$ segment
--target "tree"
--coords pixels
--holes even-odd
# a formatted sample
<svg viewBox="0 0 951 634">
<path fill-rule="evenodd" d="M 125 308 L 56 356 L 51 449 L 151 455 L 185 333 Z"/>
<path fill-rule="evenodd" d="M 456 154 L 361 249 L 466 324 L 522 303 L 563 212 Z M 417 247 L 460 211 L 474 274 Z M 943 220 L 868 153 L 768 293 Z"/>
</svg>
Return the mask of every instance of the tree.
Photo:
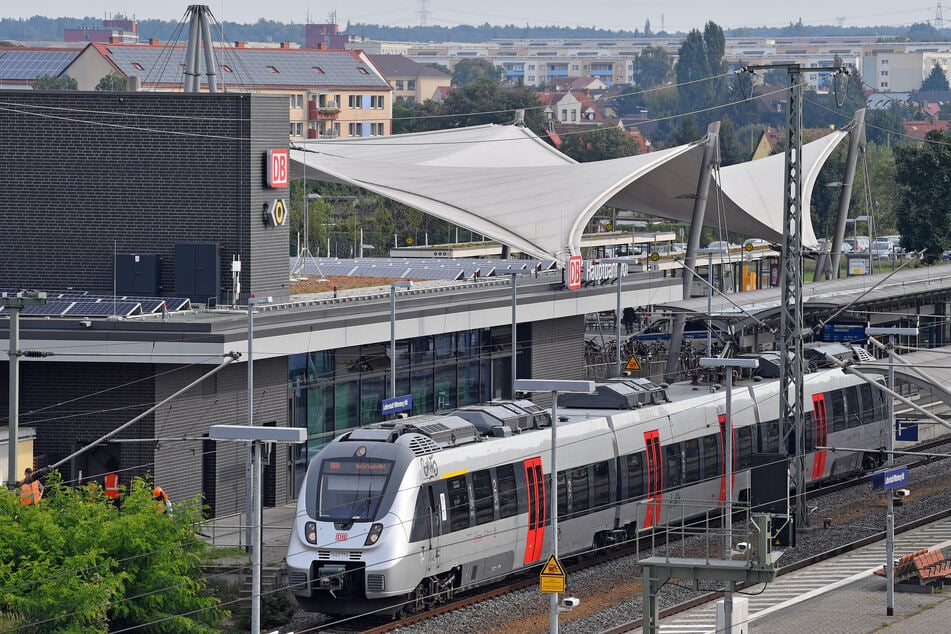
<svg viewBox="0 0 951 634">
<path fill-rule="evenodd" d="M 219 608 L 220 600 L 207 595 L 200 566 L 207 546 L 195 532 L 202 519 L 199 499 L 176 503 L 174 514 L 160 514 L 153 503 L 151 485 L 143 479 L 134 479 L 118 507 L 95 486 L 78 488 L 63 486 L 56 473 L 49 476 L 42 503 L 21 507 L 15 493 L 4 489 L 0 493 L 0 524 L 0 573 L 4 579 L 0 592 L 0 614 L 8 626 L 34 632 L 101 632 L 147 628 L 156 632 L 214 633 L 226 613 Z"/>
<path fill-rule="evenodd" d="M 951 248 L 951 216 L 947 209 L 947 202 L 951 197 L 951 181 L 941 175 L 951 172 L 951 137 L 941 131 L 930 131 L 920 146 L 901 146 L 894 148 L 899 199 L 898 207 L 903 211 L 897 218 L 896 224 L 903 238 L 903 246 L 912 250 L 926 249 L 925 262 L 934 262 L 944 250 Z"/>
<path fill-rule="evenodd" d="M 451 86 L 456 88 L 469 86 L 481 80 L 488 79 L 498 85 L 501 74 L 491 61 L 485 58 L 468 58 L 460 61 L 454 66 L 451 83 Z"/>
<path fill-rule="evenodd" d="M 53 76 L 49 75 L 36 76 L 32 84 L 33 90 L 78 90 L 78 81 L 67 75 Z"/>
<path fill-rule="evenodd" d="M 869 143 L 889 146 L 902 140 L 905 132 L 902 118 L 897 114 L 896 109 L 884 110 L 866 110 L 866 137 Z"/>
<path fill-rule="evenodd" d="M 639 89 L 645 89 L 664 84 L 669 80 L 673 66 L 671 57 L 662 46 L 646 46 L 637 57 L 635 61 L 634 75 L 635 83 Z"/>
<path fill-rule="evenodd" d="M 127 91 L 127 78 L 120 73 L 115 71 L 113 71 L 100 79 L 95 89 L 98 91 Z"/>
<path fill-rule="evenodd" d="M 921 92 L 936 91 L 947 91 L 951 90 L 947 77 L 942 67 L 936 62 L 935 62 L 929 75 L 923 82 L 921 88 Z"/>
<path fill-rule="evenodd" d="M 675 68 L 681 111 L 686 112 L 709 108 L 718 104 L 726 96 L 726 86 L 725 38 L 721 27 L 711 21 L 705 25 L 703 33 L 695 29 L 690 32 L 682 43 L 678 53 L 678 61 Z M 701 117 L 702 126 L 717 117 L 708 114 Z"/>
<path fill-rule="evenodd" d="M 524 89 L 504 92 L 496 81 L 484 77 L 466 86 L 452 89 L 444 102 L 444 113 L 448 116 L 441 120 L 440 128 L 452 128 L 492 123 L 503 124 L 511 123 L 514 119 L 514 110 L 525 109 L 525 124 L 538 134 L 545 128 L 539 102 L 535 93 Z"/>
<path fill-rule="evenodd" d="M 596 129 L 564 134 L 559 150 L 580 162 L 586 162 L 620 158 L 636 154 L 638 150 L 638 142 L 619 127 L 598 127 Z"/>
</svg>

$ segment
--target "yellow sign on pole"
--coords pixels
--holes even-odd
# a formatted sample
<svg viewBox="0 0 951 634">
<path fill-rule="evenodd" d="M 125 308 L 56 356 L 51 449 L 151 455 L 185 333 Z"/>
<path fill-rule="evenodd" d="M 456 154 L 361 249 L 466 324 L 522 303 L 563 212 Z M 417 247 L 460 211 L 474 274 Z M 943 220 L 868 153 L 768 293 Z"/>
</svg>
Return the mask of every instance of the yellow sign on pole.
<svg viewBox="0 0 951 634">
<path fill-rule="evenodd" d="M 632 354 L 626 364 L 624 369 L 628 371 L 641 371 L 641 367 L 635 355 Z"/>
<path fill-rule="evenodd" d="M 551 555 L 539 574 L 540 586 L 540 591 L 550 593 L 561 593 L 565 592 L 566 582 L 566 575 L 562 566 L 555 556 Z"/>
</svg>

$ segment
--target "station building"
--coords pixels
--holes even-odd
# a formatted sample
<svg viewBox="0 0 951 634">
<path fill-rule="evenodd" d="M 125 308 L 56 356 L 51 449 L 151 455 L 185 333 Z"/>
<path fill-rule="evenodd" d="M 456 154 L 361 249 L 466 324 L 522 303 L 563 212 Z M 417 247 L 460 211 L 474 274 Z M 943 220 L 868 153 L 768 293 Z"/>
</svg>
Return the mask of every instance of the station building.
<svg viewBox="0 0 951 634">
<path fill-rule="evenodd" d="M 253 359 L 253 423 L 308 428 L 308 443 L 301 447 L 275 446 L 265 470 L 265 505 L 280 504 L 296 498 L 307 461 L 319 447 L 344 430 L 380 420 L 390 378 L 389 331 L 395 327 L 397 394 L 413 394 L 413 414 L 433 412 L 491 399 L 511 397 L 512 353 L 518 377 L 584 379 L 585 314 L 613 310 L 620 295 L 625 306 L 672 304 L 682 298 L 682 279 L 669 274 L 672 261 L 631 263 L 632 273 L 619 280 L 589 280 L 571 291 L 561 269 L 535 270 L 514 280 L 506 275 L 415 286 L 401 291 L 391 312 L 390 289 L 305 297 L 290 294 L 289 236 L 274 203 L 288 196 L 272 165 L 287 147 L 286 99 L 260 95 L 9 91 L 0 121 L 0 171 L 15 175 L 0 192 L 0 212 L 10 247 L 0 252 L 0 289 L 47 291 L 47 308 L 20 316 L 19 423 L 33 441 L 36 466 L 55 464 L 138 416 L 142 418 L 105 443 L 66 462 L 60 469 L 68 481 L 83 481 L 116 471 L 124 484 L 134 475 L 149 475 L 176 499 L 203 495 L 213 517 L 244 510 L 247 450 L 243 443 L 215 443 L 206 438 L 211 424 L 247 424 L 249 357 Z M 520 243 L 535 252 L 561 241 L 554 235 L 547 243 L 525 230 Z M 736 280 L 751 258 L 738 254 L 720 268 Z M 8 359 L 8 319 L 0 319 L 0 359 Z M 269 300 L 248 313 L 248 296 Z M 8 381 L 10 363 L 1 361 L 0 381 Z M 149 298 L 165 298 L 161 306 L 145 309 Z M 691 148 L 667 156 L 688 157 Z M 629 168 L 612 162 L 619 174 Z"/>
</svg>

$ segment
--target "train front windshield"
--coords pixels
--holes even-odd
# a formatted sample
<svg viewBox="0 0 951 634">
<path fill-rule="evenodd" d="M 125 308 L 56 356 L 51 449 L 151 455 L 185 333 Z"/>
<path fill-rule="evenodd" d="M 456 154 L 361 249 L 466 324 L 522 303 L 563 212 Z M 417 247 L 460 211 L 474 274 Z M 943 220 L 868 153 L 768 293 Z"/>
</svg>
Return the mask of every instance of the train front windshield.
<svg viewBox="0 0 951 634">
<path fill-rule="evenodd" d="M 320 520 L 337 522 L 370 521 L 375 519 L 393 467 L 393 461 L 365 458 L 327 460 L 322 463 L 318 487 L 318 512 Z"/>
</svg>

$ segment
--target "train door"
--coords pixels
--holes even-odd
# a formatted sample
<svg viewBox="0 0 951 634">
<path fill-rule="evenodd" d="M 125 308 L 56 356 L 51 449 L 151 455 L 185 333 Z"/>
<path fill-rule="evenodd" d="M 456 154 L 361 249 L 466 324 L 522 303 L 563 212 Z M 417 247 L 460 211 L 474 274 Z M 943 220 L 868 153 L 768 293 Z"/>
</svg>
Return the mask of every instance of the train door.
<svg viewBox="0 0 951 634">
<path fill-rule="evenodd" d="M 545 484 L 540 456 L 524 460 L 524 467 L 526 480 L 528 521 L 528 529 L 523 564 L 528 565 L 541 560 L 543 550 L 546 515 Z"/>
<path fill-rule="evenodd" d="M 434 485 L 430 484 L 421 486 L 418 494 L 410 541 L 417 542 L 422 542 L 421 561 L 428 573 L 437 570 L 439 566 L 440 546 L 439 542 L 442 531 L 442 512 L 440 506 L 441 497 L 439 491 L 436 491 Z"/>
<path fill-rule="evenodd" d="M 812 447 L 806 447 L 806 453 L 818 446 L 827 446 L 828 424 L 828 420 L 827 411 L 824 393 L 818 393 L 813 395 L 813 437 L 816 444 Z M 813 481 L 823 477 L 825 472 L 827 450 L 815 450 L 813 455 L 812 476 Z"/>
<path fill-rule="evenodd" d="M 722 466 L 720 481 L 719 501 L 723 504 L 726 500 L 726 465 L 730 463 L 731 483 L 731 488 L 735 491 L 735 483 L 736 461 L 737 450 L 735 428 L 731 427 L 731 456 L 727 457 L 725 454 L 726 450 L 726 414 L 719 414 L 718 419 L 720 435 Z"/>
<path fill-rule="evenodd" d="M 663 462 L 662 453 L 658 430 L 644 432 L 644 437 L 646 449 L 647 475 L 647 496 L 646 513 L 643 528 L 649 528 L 661 522 L 661 517 L 663 494 Z"/>
</svg>

